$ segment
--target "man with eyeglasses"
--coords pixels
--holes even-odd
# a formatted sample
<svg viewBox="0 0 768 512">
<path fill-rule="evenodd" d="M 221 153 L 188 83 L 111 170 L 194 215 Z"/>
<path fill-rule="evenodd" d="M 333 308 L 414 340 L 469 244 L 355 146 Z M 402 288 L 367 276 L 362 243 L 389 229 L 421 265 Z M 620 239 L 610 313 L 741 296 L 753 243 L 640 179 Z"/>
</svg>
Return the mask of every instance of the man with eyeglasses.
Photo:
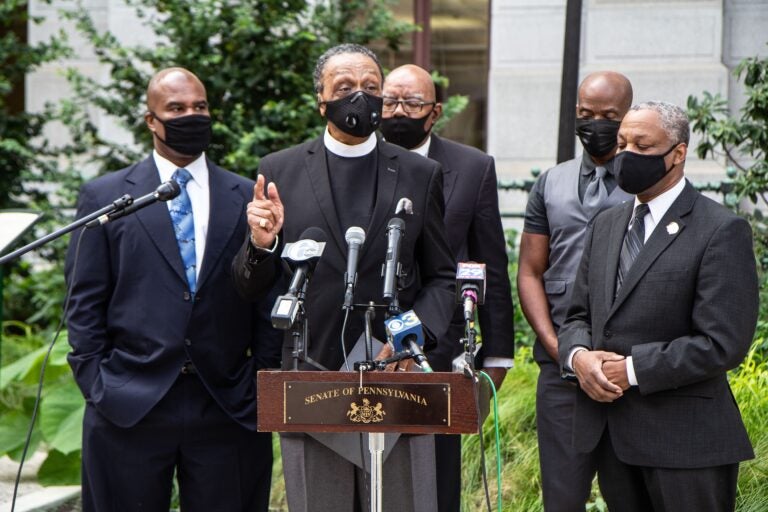
<svg viewBox="0 0 768 512">
<path fill-rule="evenodd" d="M 404 277 L 399 280 L 399 303 L 403 310 L 415 309 L 430 345 L 446 332 L 454 306 L 454 267 L 443 224 L 442 175 L 439 164 L 382 141 L 374 133 L 381 120 L 382 70 L 374 52 L 356 44 L 343 44 L 327 50 L 316 62 L 314 81 L 319 113 L 328 120 L 325 133 L 316 139 L 262 158 L 253 201 L 248 206 L 249 239 L 236 258 L 232 269 L 237 287 L 245 297 L 257 297 L 260 289 L 275 276 L 268 273 L 279 269 L 278 232 L 280 243 L 296 242 L 310 226 L 322 229 L 327 234 L 326 246 L 312 277 L 305 301 L 309 327 L 308 356 L 328 369 L 338 370 L 365 329 L 365 308 L 354 307 L 346 318 L 343 308 L 347 247 L 344 235 L 351 226 L 365 230 L 365 240 L 359 256 L 353 304 L 383 303 L 381 269 L 387 253 L 387 226 L 401 197 L 411 199 L 414 214 L 401 216 L 406 228 L 399 255 Z M 370 489 L 361 458 L 368 448 L 358 435 L 352 443 L 335 435 L 282 434 L 281 443 L 288 506 L 291 511 L 344 512 L 366 510 Z M 385 448 L 382 500 L 386 510 L 405 512 L 436 512 L 433 435 L 400 436 L 390 450 Z M 283 369 L 293 368 L 291 330 L 287 330 L 283 350 Z M 379 309 L 371 327 L 375 338 L 385 340 L 384 315 Z M 323 369 L 302 362 L 300 370 Z M 281 294 L 288 288 L 286 279 L 277 285 Z"/>
<path fill-rule="evenodd" d="M 478 354 L 477 365 L 490 375 L 496 387 L 500 388 L 508 368 L 512 367 L 514 348 L 513 309 L 507 267 L 506 245 L 498 205 L 497 182 L 493 158 L 477 149 L 439 137 L 431 131 L 442 113 L 442 103 L 430 74 L 417 65 L 404 65 L 389 72 L 384 84 L 382 132 L 386 140 L 441 163 L 443 170 L 443 193 L 446 203 L 444 219 L 448 240 L 457 262 L 473 260 L 487 264 L 486 303 L 478 309 L 483 345 Z M 438 494 L 438 509 L 442 512 L 459 512 L 461 485 L 461 437 L 454 435 L 438 435 L 435 439 Z M 427 355 L 435 371 L 452 371 L 452 360 L 464 351 L 459 341 L 464 335 L 463 315 L 460 307 L 455 309 L 449 331 Z"/>
</svg>

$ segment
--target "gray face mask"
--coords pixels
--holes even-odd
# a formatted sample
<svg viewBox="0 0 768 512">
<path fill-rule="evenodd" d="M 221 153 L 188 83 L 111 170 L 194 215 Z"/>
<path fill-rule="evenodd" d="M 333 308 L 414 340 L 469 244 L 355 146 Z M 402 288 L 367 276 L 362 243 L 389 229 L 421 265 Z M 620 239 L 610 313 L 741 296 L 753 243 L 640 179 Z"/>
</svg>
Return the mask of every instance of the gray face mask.
<svg viewBox="0 0 768 512">
<path fill-rule="evenodd" d="M 363 91 L 358 91 L 343 98 L 331 101 L 322 102 L 326 107 L 326 117 L 338 128 L 349 135 L 356 137 L 369 137 L 379 126 L 381 121 L 383 101 L 381 97 L 368 94 Z"/>
</svg>

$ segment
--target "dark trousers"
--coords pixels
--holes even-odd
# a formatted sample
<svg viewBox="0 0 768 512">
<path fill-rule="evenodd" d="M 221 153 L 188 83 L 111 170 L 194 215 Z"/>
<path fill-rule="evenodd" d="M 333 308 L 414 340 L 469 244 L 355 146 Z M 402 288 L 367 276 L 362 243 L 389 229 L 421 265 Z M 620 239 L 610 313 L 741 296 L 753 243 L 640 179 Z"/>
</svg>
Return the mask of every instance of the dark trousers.
<svg viewBox="0 0 768 512">
<path fill-rule="evenodd" d="M 573 415 L 577 388 L 575 384 L 561 379 L 558 365 L 553 362 L 540 363 L 540 372 L 537 385 L 536 406 L 538 442 L 544 510 L 548 512 L 565 512 L 584 511 L 586 503 L 590 495 L 592 482 L 597 469 L 596 453 L 585 454 L 576 452 L 572 446 Z"/>
<path fill-rule="evenodd" d="M 266 512 L 268 508 L 272 461 L 271 434 L 252 432 L 231 420 L 210 396 L 196 375 L 182 375 L 152 411 L 134 427 L 120 428 L 109 422 L 89 403 L 86 408 L 83 432 L 82 492 L 84 512 L 169 512 L 173 475 L 177 473 L 181 509 L 185 512 Z"/>
<path fill-rule="evenodd" d="M 460 512 L 461 504 L 461 435 L 435 435 L 435 449 L 437 490 L 438 512 Z"/>
<path fill-rule="evenodd" d="M 738 472 L 738 464 L 733 464 L 706 468 L 684 469 L 661 468 L 634 466 L 623 463 L 616 456 L 610 441 L 610 436 L 607 429 L 598 446 L 598 476 L 601 492 L 611 512 L 672 512 L 685 511 L 708 512 L 725 512 L 734 510 L 736 496 Z"/>
</svg>

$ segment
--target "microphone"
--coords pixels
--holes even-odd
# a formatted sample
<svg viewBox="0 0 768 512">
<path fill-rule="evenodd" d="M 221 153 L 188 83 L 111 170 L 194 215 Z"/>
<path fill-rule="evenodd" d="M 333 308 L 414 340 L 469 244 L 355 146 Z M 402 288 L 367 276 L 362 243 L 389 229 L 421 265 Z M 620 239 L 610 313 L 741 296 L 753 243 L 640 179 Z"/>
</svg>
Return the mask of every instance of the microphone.
<svg viewBox="0 0 768 512">
<path fill-rule="evenodd" d="M 397 215 L 404 213 L 408 215 L 413 215 L 413 203 L 408 197 L 402 197 L 398 202 L 396 206 L 395 213 Z"/>
<path fill-rule="evenodd" d="M 359 252 L 365 240 L 365 231 L 361 228 L 356 226 L 352 226 L 345 232 L 345 239 L 348 245 L 347 269 L 345 275 L 345 291 L 343 309 L 351 309 L 353 300 L 354 288 L 356 284 L 357 274 L 357 265 L 359 256 Z"/>
<path fill-rule="evenodd" d="M 389 342 L 393 344 L 395 352 L 400 352 L 407 351 L 411 353 L 414 359 L 424 372 L 434 372 L 421 348 L 424 344 L 423 328 L 421 322 L 416 314 L 412 309 L 401 314 L 385 320 L 385 326 Z"/>
<path fill-rule="evenodd" d="M 484 263 L 467 262 L 459 262 L 457 267 L 456 282 L 456 302 L 463 304 L 464 321 L 469 322 L 474 319 L 474 311 L 475 305 L 484 304 L 485 296 L 486 266 Z"/>
<path fill-rule="evenodd" d="M 277 329 L 288 330 L 293 325 L 299 310 L 299 296 L 310 277 L 321 256 L 325 246 L 326 234 L 322 229 L 315 227 L 310 227 L 303 232 L 299 241 L 292 243 L 285 244 L 281 256 L 294 271 L 287 293 L 278 297 L 275 302 L 271 314 L 272 325 Z"/>
<path fill-rule="evenodd" d="M 400 272 L 400 266 L 399 257 L 401 240 L 405 233 L 405 224 L 402 219 L 395 217 L 389 221 L 387 229 L 387 235 L 388 239 L 386 257 L 383 270 L 384 279 L 383 292 L 383 299 L 387 304 L 391 304 L 396 301 L 396 279 Z"/>
<path fill-rule="evenodd" d="M 179 184 L 174 180 L 169 180 L 158 186 L 155 191 L 130 202 L 127 207 L 120 209 L 108 214 L 103 215 L 87 223 L 85 227 L 91 228 L 108 223 L 124 216 L 129 215 L 140 209 L 150 205 L 158 201 L 168 201 L 178 196 L 181 191 Z"/>
</svg>

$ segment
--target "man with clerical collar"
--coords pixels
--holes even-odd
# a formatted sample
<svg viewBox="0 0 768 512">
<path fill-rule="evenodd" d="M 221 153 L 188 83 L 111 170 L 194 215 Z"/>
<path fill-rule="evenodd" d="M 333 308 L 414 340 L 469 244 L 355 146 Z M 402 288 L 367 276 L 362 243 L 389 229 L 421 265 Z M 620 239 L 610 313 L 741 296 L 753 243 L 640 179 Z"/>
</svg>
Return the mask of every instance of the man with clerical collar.
<svg viewBox="0 0 768 512">
<path fill-rule="evenodd" d="M 455 266 L 443 225 L 443 185 L 440 165 L 378 139 L 374 133 L 380 124 L 382 107 L 382 72 L 377 56 L 367 48 L 351 43 L 330 48 L 318 60 L 313 79 L 320 114 L 328 120 L 325 133 L 316 139 L 266 156 L 261 162 L 253 200 L 248 207 L 249 238 L 232 264 L 236 286 L 245 297 L 255 297 L 275 278 L 281 294 L 287 289 L 287 279 L 282 279 L 276 245 L 298 241 L 309 227 L 323 230 L 326 246 L 310 280 L 305 301 L 309 330 L 308 359 L 318 364 L 301 361 L 297 366 L 303 370 L 353 368 L 347 355 L 365 331 L 365 309 L 355 305 L 370 303 L 383 304 L 381 269 L 387 254 L 387 225 L 396 215 L 404 226 L 399 259 L 402 270 L 396 286 L 401 311 L 413 309 L 420 319 L 428 345 L 434 345 L 446 332 L 453 312 Z M 286 491 L 289 510 L 350 511 L 368 508 L 367 474 L 361 470 L 361 453 L 367 451 L 367 442 L 358 435 L 353 446 L 331 450 L 339 445 L 331 435 L 281 435 Z M 420 511 L 436 510 L 433 436 L 401 436 L 390 451 L 385 449 L 383 501 L 387 510 Z M 345 235 L 353 227 L 366 233 L 359 254 L 352 309 L 344 309 L 348 247 Z M 282 369 L 293 368 L 293 339 L 287 330 L 283 351 Z M 384 312 L 379 308 L 371 325 L 375 339 L 385 340 Z M 411 212 L 396 213 L 396 207 L 404 198 L 412 205 Z"/>
</svg>

